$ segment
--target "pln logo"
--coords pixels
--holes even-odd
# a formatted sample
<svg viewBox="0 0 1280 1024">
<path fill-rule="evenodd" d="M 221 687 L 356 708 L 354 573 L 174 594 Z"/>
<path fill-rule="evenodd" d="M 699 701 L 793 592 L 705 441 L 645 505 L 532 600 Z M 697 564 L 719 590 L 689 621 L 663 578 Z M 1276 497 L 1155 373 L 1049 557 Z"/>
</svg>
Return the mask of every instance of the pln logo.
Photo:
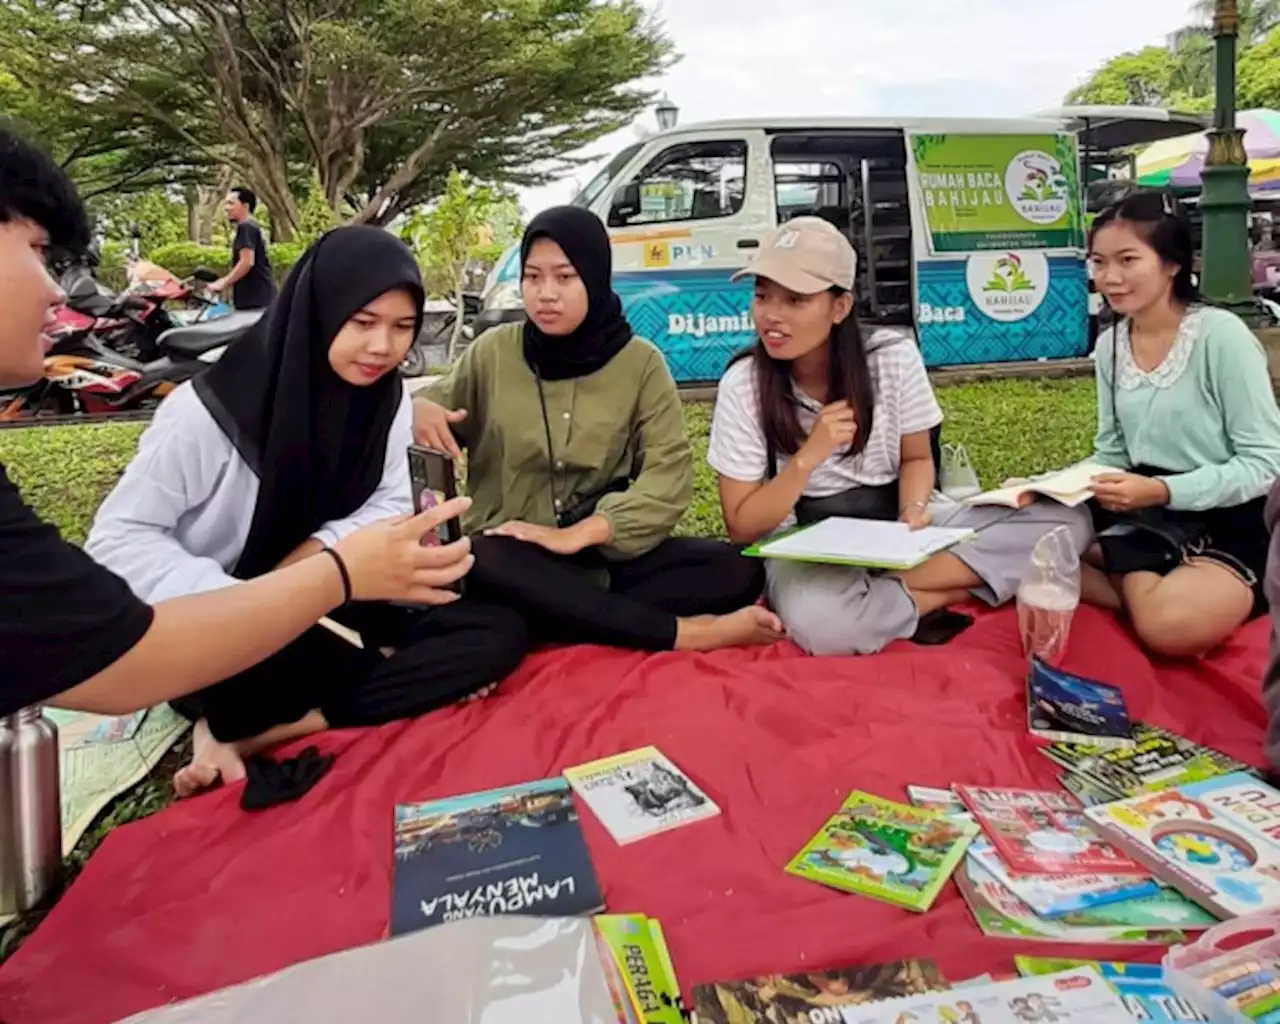
<svg viewBox="0 0 1280 1024">
<path fill-rule="evenodd" d="M 1038 150 L 1028 150 L 1017 155 L 1009 162 L 1005 179 L 1005 190 L 1012 205 L 1025 220 L 1038 225 L 1048 225 L 1057 222 L 1069 211 L 1070 186 L 1059 162 L 1048 154 Z"/>
<path fill-rule="evenodd" d="M 1046 294 L 1049 274 L 1047 258 L 1039 252 L 1003 253 L 975 253 L 969 257 L 966 269 L 966 282 L 971 298 L 980 311 L 990 318 L 1000 322 L 1015 322 L 1029 317 L 1040 307 Z"/>
</svg>

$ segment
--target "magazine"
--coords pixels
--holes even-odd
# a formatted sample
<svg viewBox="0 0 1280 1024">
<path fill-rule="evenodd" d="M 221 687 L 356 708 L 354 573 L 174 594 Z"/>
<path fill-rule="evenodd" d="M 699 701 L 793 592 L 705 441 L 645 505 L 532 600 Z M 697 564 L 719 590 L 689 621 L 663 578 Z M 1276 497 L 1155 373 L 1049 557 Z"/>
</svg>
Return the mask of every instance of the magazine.
<svg viewBox="0 0 1280 1024">
<path fill-rule="evenodd" d="M 654 747 L 647 747 L 567 769 L 563 775 L 617 843 L 626 844 L 720 814 L 718 806 L 669 760 Z"/>
<path fill-rule="evenodd" d="M 969 786 L 958 786 L 957 790 L 1011 871 L 1026 874 L 1128 874 L 1145 875 L 1149 873 L 1099 836 L 1086 822 L 1080 805 L 1069 793 Z"/>
<path fill-rule="evenodd" d="M 971 987 L 952 992 L 894 999 L 860 1008 L 845 1008 L 843 1012 L 845 1024 L 1032 1024 L 1036 1022 L 1069 1021 L 1073 1024 L 1115 1024 L 1128 1018 L 1128 1010 L 1115 991 L 1093 967 L 1082 967 L 1054 974 Z"/>
<path fill-rule="evenodd" d="M 816 836 L 787 864 L 787 872 L 845 891 L 865 895 L 917 911 L 927 910 L 965 853 L 968 843 L 979 833 L 976 825 L 936 812 L 901 804 L 855 790 Z"/>
<path fill-rule="evenodd" d="M 955 874 L 957 886 L 981 931 L 990 937 L 1077 944 L 1171 944 L 1185 940 L 1185 930 L 1204 929 L 1215 920 L 1199 907 L 1185 900 L 1177 893 L 1162 889 L 1154 896 L 1090 909 L 1050 920 L 1038 916 L 970 857 Z"/>
<path fill-rule="evenodd" d="M 982 836 L 971 844 L 969 855 L 1040 917 L 1053 918 L 1104 905 L 1155 895 L 1160 888 L 1152 879 L 1135 876 L 1068 875 L 1028 875 L 1011 872 L 992 845 Z"/>
<path fill-rule="evenodd" d="M 746 981 L 697 985 L 693 990 L 694 1024 L 842 1024 L 841 1007 L 862 1005 L 891 998 L 947 990 L 947 982 L 930 960 L 908 960 L 898 962 L 788 975 L 770 975 Z"/>
<path fill-rule="evenodd" d="M 1028 731 L 1041 738 L 1061 742 L 1088 743 L 1100 749 L 1132 748 L 1135 744 L 1123 694 L 1119 688 L 1050 667 L 1033 657 L 1026 681 Z"/>
</svg>

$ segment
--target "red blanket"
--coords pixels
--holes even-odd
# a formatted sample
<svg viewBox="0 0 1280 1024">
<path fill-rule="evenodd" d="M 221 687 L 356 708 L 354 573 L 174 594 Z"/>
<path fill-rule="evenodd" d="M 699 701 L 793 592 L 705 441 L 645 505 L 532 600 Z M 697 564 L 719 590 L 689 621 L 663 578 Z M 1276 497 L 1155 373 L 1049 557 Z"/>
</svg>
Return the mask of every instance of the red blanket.
<svg viewBox="0 0 1280 1024">
<path fill-rule="evenodd" d="M 1021 654 L 1012 610 L 988 614 L 949 646 L 927 649 L 900 643 L 875 658 L 811 659 L 786 646 L 761 651 L 645 656 L 588 647 L 548 652 L 532 658 L 493 698 L 376 730 L 327 734 L 320 745 L 339 754 L 332 772 L 300 802 L 252 815 L 238 809 L 239 789 L 219 790 L 113 832 L 39 930 L 0 970 L 0 1018 L 5 1024 L 99 1022 L 241 981 L 301 960 L 379 939 L 388 921 L 393 805 L 552 776 L 567 766 L 647 744 L 656 745 L 705 788 L 723 809 L 723 816 L 620 848 L 585 811 L 586 836 L 611 912 L 644 912 L 663 921 L 682 985 L 779 972 L 930 955 L 952 980 L 1010 967 L 1015 952 L 1153 960 L 1158 949 L 1071 949 L 982 937 L 953 886 L 922 916 L 785 875 L 782 868 L 854 787 L 901 799 L 905 783 L 1054 787 L 1055 771 L 1026 735 Z M 1065 668 L 1122 685 L 1133 714 L 1258 764 L 1264 720 L 1258 693 L 1267 639 L 1266 622 L 1254 622 L 1205 663 L 1153 665 L 1109 616 L 1087 609 L 1078 613 Z"/>
</svg>

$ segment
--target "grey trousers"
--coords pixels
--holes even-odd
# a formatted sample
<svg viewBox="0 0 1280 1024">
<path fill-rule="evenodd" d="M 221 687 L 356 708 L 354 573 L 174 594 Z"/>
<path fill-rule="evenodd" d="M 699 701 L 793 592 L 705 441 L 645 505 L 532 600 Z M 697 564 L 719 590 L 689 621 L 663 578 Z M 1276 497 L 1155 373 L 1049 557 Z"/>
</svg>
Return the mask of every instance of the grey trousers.
<svg viewBox="0 0 1280 1024">
<path fill-rule="evenodd" d="M 895 639 L 907 639 L 915 633 L 919 619 L 915 605 L 899 575 L 878 571 L 768 559 L 766 597 L 793 641 L 812 655 L 826 656 L 876 653 Z M 1078 557 L 1094 538 L 1087 508 L 1071 509 L 1046 499 L 1019 510 L 990 507 L 967 507 L 936 494 L 930 508 L 935 526 L 970 528 L 979 531 L 975 538 L 949 550 L 982 581 L 971 593 L 994 607 L 1014 598 L 1036 543 L 1056 526 L 1068 527 Z"/>
</svg>

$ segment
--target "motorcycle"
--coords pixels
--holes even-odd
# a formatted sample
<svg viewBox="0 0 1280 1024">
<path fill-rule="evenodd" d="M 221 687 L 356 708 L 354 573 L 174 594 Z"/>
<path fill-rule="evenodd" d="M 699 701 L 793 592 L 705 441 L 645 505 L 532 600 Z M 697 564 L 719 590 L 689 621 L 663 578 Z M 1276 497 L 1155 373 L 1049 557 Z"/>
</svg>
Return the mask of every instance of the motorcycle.
<svg viewBox="0 0 1280 1024">
<path fill-rule="evenodd" d="M 156 339 L 157 358 L 150 360 L 137 359 L 112 348 L 92 334 L 73 347 L 61 348 L 56 344 L 45 359 L 45 382 L 70 395 L 72 411 L 88 415 L 152 408 L 180 384 L 190 379 L 218 359 L 224 350 L 261 318 L 262 310 L 234 312 L 216 319 L 170 328 Z M 66 401 L 60 397 L 55 402 L 65 408 Z"/>
<path fill-rule="evenodd" d="M 399 367 L 400 375 L 407 378 L 421 377 L 432 365 L 442 362 L 458 318 L 458 311 L 453 302 L 429 299 L 424 306 L 424 321 L 423 326 Z M 459 341 L 459 351 L 474 339 L 473 323 L 481 308 L 481 298 L 477 295 L 463 293 L 463 321 Z"/>
</svg>

